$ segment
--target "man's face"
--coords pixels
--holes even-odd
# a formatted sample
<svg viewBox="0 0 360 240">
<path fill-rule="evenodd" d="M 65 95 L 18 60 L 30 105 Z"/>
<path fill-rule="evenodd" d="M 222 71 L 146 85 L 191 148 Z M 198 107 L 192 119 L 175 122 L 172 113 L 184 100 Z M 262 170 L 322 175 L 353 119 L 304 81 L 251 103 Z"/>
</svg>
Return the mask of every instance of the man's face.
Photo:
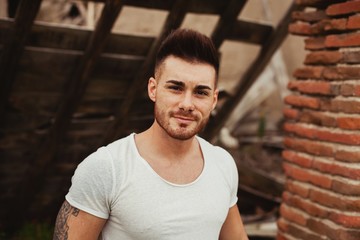
<svg viewBox="0 0 360 240">
<path fill-rule="evenodd" d="M 159 125 L 169 136 L 179 140 L 186 140 L 191 138 L 201 131 L 206 124 L 209 118 L 211 111 L 216 107 L 218 91 L 216 90 L 215 81 L 216 75 L 215 70 L 210 64 L 195 62 L 189 62 L 173 56 L 169 56 L 164 61 L 159 68 L 156 75 L 156 79 L 150 78 L 148 86 L 149 97 L 155 102 L 155 123 Z"/>
</svg>

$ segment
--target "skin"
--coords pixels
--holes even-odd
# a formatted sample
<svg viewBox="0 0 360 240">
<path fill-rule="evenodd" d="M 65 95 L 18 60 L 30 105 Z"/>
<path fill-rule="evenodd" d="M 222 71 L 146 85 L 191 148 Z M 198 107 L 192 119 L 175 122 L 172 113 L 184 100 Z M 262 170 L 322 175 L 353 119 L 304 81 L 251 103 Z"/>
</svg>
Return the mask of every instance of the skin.
<svg viewBox="0 0 360 240">
<path fill-rule="evenodd" d="M 155 78 L 150 78 L 148 84 L 148 93 L 150 98 L 155 104 L 155 121 L 149 129 L 135 136 L 135 142 L 140 154 L 163 179 L 178 184 L 185 184 L 193 181 L 202 173 L 204 162 L 200 147 L 195 136 L 206 124 L 212 110 L 216 107 L 218 92 L 215 85 L 216 75 L 214 68 L 210 64 L 195 62 L 188 62 L 173 56 L 168 56 L 156 71 Z M 56 223 L 54 239 L 97 239 L 107 220 L 102 219 L 72 207 L 65 201 L 59 213 Z M 235 204 L 229 211 L 220 233 L 219 239 L 224 240 L 231 239 L 248 240 L 237 206 Z"/>
<path fill-rule="evenodd" d="M 106 219 L 99 218 L 90 214 L 73 207 L 65 200 L 58 214 L 56 221 L 54 233 L 53 240 L 69 240 L 67 239 L 76 240 L 84 239 L 91 240 L 97 240 L 103 227 L 106 223 Z"/>
</svg>

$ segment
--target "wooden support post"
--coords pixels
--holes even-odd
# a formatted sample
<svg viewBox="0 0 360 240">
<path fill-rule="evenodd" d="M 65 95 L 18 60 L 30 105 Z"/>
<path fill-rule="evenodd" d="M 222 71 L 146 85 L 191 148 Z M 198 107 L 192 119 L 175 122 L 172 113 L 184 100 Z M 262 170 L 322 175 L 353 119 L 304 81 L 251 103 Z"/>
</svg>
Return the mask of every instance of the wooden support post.
<svg viewBox="0 0 360 240">
<path fill-rule="evenodd" d="M 0 115 L 3 116 L 5 108 L 8 103 L 8 99 L 10 95 L 15 78 L 16 74 L 16 70 L 20 59 L 22 55 L 25 43 L 41 4 L 42 0 L 22 0 L 19 6 L 15 17 L 14 26 L 9 35 L 5 44 L 2 49 L 2 53 L 0 59 L 0 78 L 1 76 L 0 85 Z"/>
</svg>

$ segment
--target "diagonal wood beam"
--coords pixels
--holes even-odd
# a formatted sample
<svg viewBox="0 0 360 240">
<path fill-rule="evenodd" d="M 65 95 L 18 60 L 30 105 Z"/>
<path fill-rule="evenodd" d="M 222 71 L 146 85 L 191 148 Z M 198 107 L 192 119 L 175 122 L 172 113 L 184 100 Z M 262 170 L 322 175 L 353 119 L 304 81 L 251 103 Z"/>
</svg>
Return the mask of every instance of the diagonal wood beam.
<svg viewBox="0 0 360 240">
<path fill-rule="evenodd" d="M 156 55 L 162 41 L 167 35 L 171 30 L 178 28 L 181 24 L 185 16 L 187 11 L 188 1 L 177 0 L 173 5 L 171 10 L 168 15 L 159 37 L 155 40 L 151 47 L 147 56 L 141 68 L 135 78 L 129 90 L 127 95 L 121 105 L 118 112 L 115 113 L 116 118 L 114 122 L 108 129 L 104 136 L 104 138 L 100 144 L 101 145 L 106 144 L 114 140 L 121 135 L 121 134 L 127 127 L 129 118 L 128 115 L 132 106 L 133 106 L 136 98 L 140 94 L 144 92 L 147 82 L 147 80 L 151 75 L 153 71 L 155 60 Z"/>
<path fill-rule="evenodd" d="M 234 25 L 239 14 L 245 5 L 247 1 L 248 0 L 231 0 L 228 5 L 225 11 L 222 13 L 220 18 L 211 36 L 212 41 L 213 41 L 216 48 L 219 49 L 223 41 L 231 31 Z"/>
<path fill-rule="evenodd" d="M 17 66 L 22 55 L 27 37 L 31 30 L 32 25 L 39 10 L 42 0 L 22 0 L 19 5 L 16 14 L 14 22 L 14 26 L 11 30 L 10 34 L 7 36 L 7 40 L 3 46 L 1 55 L 0 60 L 0 74 L 1 78 L 0 83 L 0 115 L 3 116 L 12 88 L 15 79 Z"/>
<path fill-rule="evenodd" d="M 208 124 L 202 133 L 202 137 L 212 142 L 217 134 L 218 134 L 237 105 L 242 99 L 248 90 L 265 68 L 270 60 L 272 56 L 279 47 L 287 35 L 288 31 L 288 25 L 291 21 L 291 16 L 292 12 L 301 8 L 297 5 L 293 3 L 289 8 L 287 12 L 282 19 L 276 29 L 272 33 L 266 41 L 256 59 L 242 77 L 237 85 L 233 95 L 229 97 L 229 98 L 218 111 L 214 118 L 210 120 Z"/>
<path fill-rule="evenodd" d="M 266 41 L 269 35 L 274 31 L 273 26 L 269 25 L 261 24 L 253 22 L 245 21 L 241 20 L 237 20 L 234 24 L 233 28 L 226 38 L 230 40 L 244 42 L 248 43 L 261 45 L 265 44 Z"/>
<path fill-rule="evenodd" d="M 33 202 L 36 195 L 42 188 L 44 177 L 47 173 L 47 169 L 54 159 L 57 149 L 63 138 L 71 122 L 72 115 L 76 110 L 83 96 L 89 81 L 89 77 L 100 55 L 113 26 L 123 6 L 121 0 L 107 1 L 95 30 L 90 39 L 81 60 L 70 77 L 58 110 L 56 116 L 54 123 L 51 128 L 48 136 L 38 150 L 28 171 L 24 175 L 21 184 L 18 186 L 16 199 L 12 199 L 7 216 L 9 227 L 14 227 L 19 226 L 26 214 L 29 207 Z"/>
</svg>

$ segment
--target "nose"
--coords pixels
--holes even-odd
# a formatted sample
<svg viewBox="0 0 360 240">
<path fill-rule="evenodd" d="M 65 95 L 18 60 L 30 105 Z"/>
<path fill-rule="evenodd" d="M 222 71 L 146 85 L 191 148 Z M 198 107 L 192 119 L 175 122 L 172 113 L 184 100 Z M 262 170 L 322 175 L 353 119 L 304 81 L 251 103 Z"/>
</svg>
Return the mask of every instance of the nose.
<svg viewBox="0 0 360 240">
<path fill-rule="evenodd" d="M 192 94 L 190 93 L 184 93 L 181 100 L 179 104 L 179 108 L 184 111 L 187 111 L 192 112 L 195 108 L 192 97 Z"/>
</svg>

